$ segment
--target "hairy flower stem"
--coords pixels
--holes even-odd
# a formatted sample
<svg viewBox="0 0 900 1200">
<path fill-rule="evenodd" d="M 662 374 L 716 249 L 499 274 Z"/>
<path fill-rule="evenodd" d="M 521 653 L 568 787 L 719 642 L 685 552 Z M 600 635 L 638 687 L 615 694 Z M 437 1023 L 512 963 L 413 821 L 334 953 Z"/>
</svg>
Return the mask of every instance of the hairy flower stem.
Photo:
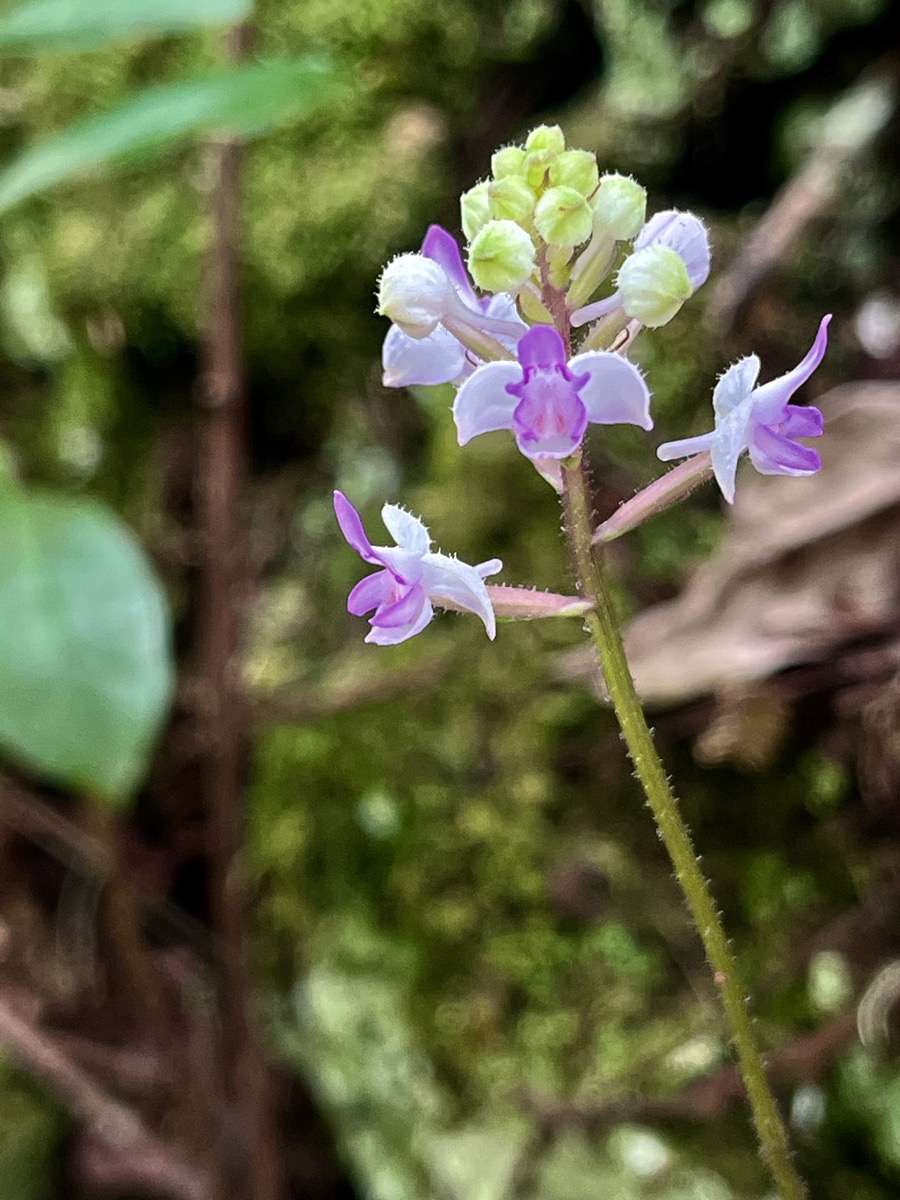
<svg viewBox="0 0 900 1200">
<path fill-rule="evenodd" d="M 591 549 L 592 515 L 588 485 L 580 462 L 563 462 L 563 499 L 568 539 L 582 597 L 594 605 L 584 618 L 593 640 L 613 706 L 638 777 L 714 974 L 748 1096 L 762 1153 L 777 1186 L 781 1200 L 804 1200 L 808 1192 L 792 1163 L 788 1137 L 767 1082 L 737 970 L 713 897 L 696 859 L 690 836 L 656 750 L 633 682 L 599 554 Z"/>
</svg>

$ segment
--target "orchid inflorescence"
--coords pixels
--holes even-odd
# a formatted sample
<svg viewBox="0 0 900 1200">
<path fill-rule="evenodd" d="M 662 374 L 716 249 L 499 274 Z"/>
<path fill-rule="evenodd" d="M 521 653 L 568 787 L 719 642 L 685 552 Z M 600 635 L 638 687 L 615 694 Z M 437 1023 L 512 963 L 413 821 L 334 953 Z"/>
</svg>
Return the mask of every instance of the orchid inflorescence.
<svg viewBox="0 0 900 1200">
<path fill-rule="evenodd" d="M 619 173 L 600 175 L 594 154 L 567 148 L 560 128 L 541 125 L 520 146 L 507 146 L 492 156 L 492 175 L 461 196 L 461 223 L 467 241 L 466 262 L 454 237 L 438 226 L 430 227 L 418 253 L 401 254 L 385 267 L 378 287 L 378 311 L 392 321 L 383 346 L 383 382 L 390 387 L 451 384 L 458 388 L 452 410 L 460 446 L 487 432 L 509 430 L 521 452 L 560 491 L 562 464 L 577 461 L 588 424 L 629 424 L 652 430 L 649 388 L 640 370 L 625 355 L 641 329 L 665 326 L 709 276 L 710 250 L 705 224 L 691 213 L 667 210 L 646 219 L 646 190 Z M 691 457 L 699 474 L 712 470 L 726 500 L 733 503 L 738 460 L 746 450 L 758 472 L 810 476 L 822 466 L 817 452 L 797 440 L 822 434 L 821 411 L 789 403 L 794 393 L 818 366 L 826 350 L 829 316 L 825 316 L 810 351 L 793 371 L 757 387 L 760 362 L 754 354 L 738 361 L 723 374 L 713 392 L 714 428 L 710 433 L 661 445 L 657 455 L 663 460 Z M 487 588 L 482 580 L 503 567 L 497 560 L 474 567 L 432 552 L 424 526 L 402 510 L 386 505 L 383 519 L 398 541 L 398 549 L 372 548 L 350 503 L 338 492 L 334 500 L 342 532 L 364 559 L 383 568 L 351 592 L 350 612 L 375 611 L 368 641 L 389 645 L 417 634 L 432 618 L 432 604 L 475 612 L 494 636 L 492 603 L 501 616 L 510 588 Z M 558 597 L 554 608 L 537 592 L 531 613 L 520 589 L 508 615 L 541 616 L 573 611 L 572 598 Z M 642 513 L 638 496 L 628 503 L 643 519 L 685 493 L 659 479 Z"/>
</svg>

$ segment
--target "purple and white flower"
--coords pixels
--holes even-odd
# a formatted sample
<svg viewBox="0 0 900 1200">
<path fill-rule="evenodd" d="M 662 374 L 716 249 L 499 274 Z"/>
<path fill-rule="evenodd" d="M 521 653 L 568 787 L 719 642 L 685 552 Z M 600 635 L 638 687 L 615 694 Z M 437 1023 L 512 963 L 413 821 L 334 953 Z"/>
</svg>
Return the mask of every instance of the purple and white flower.
<svg viewBox="0 0 900 1200">
<path fill-rule="evenodd" d="M 398 262 L 423 258 L 443 271 L 445 287 L 437 297 L 429 297 L 432 312 L 452 323 L 467 324 L 493 336 L 511 351 L 526 326 L 517 313 L 514 300 L 506 293 L 478 298 L 473 288 L 456 241 L 441 227 L 434 225 L 427 231 L 419 255 L 402 256 Z M 477 359 L 440 319 L 427 335 L 415 337 L 394 322 L 386 335 L 382 350 L 383 384 L 389 387 L 459 383 L 474 371 Z"/>
<path fill-rule="evenodd" d="M 514 432 L 520 451 L 533 460 L 566 458 L 579 447 L 589 423 L 607 424 L 630 423 L 647 430 L 653 427 L 649 411 L 650 393 L 638 369 L 621 355 L 608 352 L 580 353 L 567 362 L 562 336 L 550 325 L 536 325 L 521 337 L 517 349 L 518 362 L 487 363 L 479 367 L 460 387 L 453 409 L 460 446 L 478 435 L 505 428 Z"/>
<path fill-rule="evenodd" d="M 656 453 L 664 461 L 686 457 L 705 451 L 710 451 L 715 476 L 726 500 L 733 504 L 737 462 L 746 449 L 754 466 L 762 474 L 808 476 L 820 470 L 821 460 L 816 451 L 797 442 L 797 438 L 820 436 L 823 431 L 823 415 L 818 408 L 789 404 L 790 399 L 821 363 L 827 347 L 827 331 L 831 316 L 827 315 L 821 321 L 816 338 L 808 353 L 793 370 L 761 386 L 756 386 L 761 362 L 756 355 L 745 357 L 729 368 L 718 381 L 713 396 L 716 424 L 711 433 L 662 444 Z"/>
<path fill-rule="evenodd" d="M 495 637 L 495 617 L 484 579 L 502 570 L 501 560 L 493 559 L 473 567 L 453 557 L 431 551 L 431 540 L 424 523 L 401 508 L 386 503 L 382 510 L 382 520 L 397 544 L 393 547 L 374 547 L 367 538 L 359 514 L 340 491 L 334 491 L 335 514 L 344 537 L 366 562 L 382 568 L 365 578 L 352 589 L 347 601 L 348 612 L 360 617 L 375 610 L 369 622 L 372 628 L 364 641 L 378 645 L 394 645 L 413 637 L 429 623 L 433 616 L 433 604 L 474 613 L 481 619 L 491 640 Z"/>
</svg>

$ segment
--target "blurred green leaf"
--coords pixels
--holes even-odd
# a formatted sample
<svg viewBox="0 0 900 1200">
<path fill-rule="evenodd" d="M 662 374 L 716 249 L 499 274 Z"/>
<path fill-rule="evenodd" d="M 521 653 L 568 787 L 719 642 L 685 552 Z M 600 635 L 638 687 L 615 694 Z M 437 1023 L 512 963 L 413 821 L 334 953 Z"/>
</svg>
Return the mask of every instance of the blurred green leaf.
<svg viewBox="0 0 900 1200">
<path fill-rule="evenodd" d="M 271 127 L 303 116 L 333 98 L 337 79 L 331 65 L 317 58 L 282 60 L 218 72 L 193 80 L 147 88 L 110 112 L 83 120 L 51 139 L 22 152 L 0 176 L 0 213 L 59 182 L 120 162 L 145 158 L 192 134 L 218 132 L 247 136 L 261 133 Z"/>
<path fill-rule="evenodd" d="M 168 609 L 162 589 L 135 538 L 111 513 L 95 502 L 25 492 L 7 482 L 0 489 L 0 743 L 10 754 L 58 782 L 83 789 L 102 801 L 123 804 L 145 773 L 151 746 L 169 706 L 173 680 Z"/>
<path fill-rule="evenodd" d="M 233 23 L 246 19 L 252 11 L 252 0 L 153 0 L 152 4 L 144 0 L 31 0 L 0 17 L 0 51 L 11 53 L 28 53 L 52 50 L 75 52 L 106 45 L 111 42 L 180 32 L 201 26 Z"/>
</svg>

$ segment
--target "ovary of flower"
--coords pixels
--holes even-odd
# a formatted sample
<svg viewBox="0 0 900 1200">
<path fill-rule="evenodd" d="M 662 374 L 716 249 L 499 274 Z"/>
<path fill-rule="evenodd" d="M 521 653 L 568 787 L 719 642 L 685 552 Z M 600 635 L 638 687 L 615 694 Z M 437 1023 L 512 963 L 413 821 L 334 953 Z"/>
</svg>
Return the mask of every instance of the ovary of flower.
<svg viewBox="0 0 900 1200">
<path fill-rule="evenodd" d="M 796 438 L 820 436 L 823 431 L 823 417 L 820 409 L 789 404 L 791 397 L 812 374 L 821 362 L 827 348 L 827 331 L 831 315 L 822 318 L 815 340 L 808 353 L 793 370 L 759 387 L 755 386 L 761 362 L 755 354 L 739 360 L 721 376 L 714 391 L 715 430 L 707 434 L 662 444 L 656 453 L 664 461 L 686 457 L 705 451 L 710 451 L 715 476 L 726 500 L 733 504 L 737 462 L 746 449 L 754 466 L 762 474 L 805 476 L 816 473 L 822 465 L 817 451 L 797 443 Z"/>
<path fill-rule="evenodd" d="M 682 259 L 691 290 L 695 291 L 708 279 L 710 268 L 710 251 L 707 231 L 702 221 L 689 212 L 666 210 L 654 215 L 643 227 L 634 242 L 633 255 L 624 262 L 620 271 L 621 283 L 626 284 L 632 269 L 630 265 L 632 259 L 640 261 L 649 257 L 641 253 L 651 247 L 661 246 L 673 251 Z M 624 306 L 626 315 L 640 317 L 640 313 L 630 313 L 624 285 L 609 297 L 573 311 L 570 321 L 574 327 L 582 326 Z"/>
<path fill-rule="evenodd" d="M 481 619 L 491 640 L 495 637 L 495 617 L 484 579 L 502 570 L 501 560 L 493 559 L 473 567 L 449 556 L 431 551 L 431 542 L 427 529 L 420 520 L 399 507 L 387 504 L 382 508 L 382 520 L 397 544 L 393 547 L 373 547 L 367 538 L 359 514 L 340 491 L 334 491 L 335 514 L 344 537 L 366 562 L 381 567 L 379 571 L 366 577 L 351 590 L 347 603 L 348 611 L 358 617 L 375 610 L 370 620 L 371 630 L 364 641 L 378 645 L 394 645 L 415 636 L 432 620 L 434 604 L 472 612 Z"/>
<path fill-rule="evenodd" d="M 653 427 L 649 411 L 650 393 L 637 367 L 619 355 L 606 352 L 588 352 L 566 361 L 563 339 L 551 325 L 535 325 L 520 340 L 517 347 L 518 363 L 492 363 L 480 366 L 460 388 L 453 409 L 460 446 L 482 433 L 504 429 L 513 430 L 520 450 L 531 459 L 562 459 L 573 453 L 580 444 L 589 422 L 603 424 L 630 423 L 648 430 Z"/>
<path fill-rule="evenodd" d="M 402 256 L 427 261 L 426 271 L 433 272 L 439 267 L 444 274 L 435 276 L 441 284 L 433 289 L 437 294 L 437 308 L 431 303 L 428 310 L 433 316 L 444 315 L 450 308 L 469 323 L 494 336 L 512 352 L 517 338 L 526 327 L 518 315 L 513 299 L 505 293 L 479 299 L 474 292 L 457 244 L 450 234 L 438 226 L 430 226 L 418 256 Z M 383 384 L 391 388 L 461 382 L 474 368 L 471 354 L 450 329 L 436 321 L 428 335 L 413 337 L 394 322 L 386 335 L 382 350 Z"/>
</svg>

